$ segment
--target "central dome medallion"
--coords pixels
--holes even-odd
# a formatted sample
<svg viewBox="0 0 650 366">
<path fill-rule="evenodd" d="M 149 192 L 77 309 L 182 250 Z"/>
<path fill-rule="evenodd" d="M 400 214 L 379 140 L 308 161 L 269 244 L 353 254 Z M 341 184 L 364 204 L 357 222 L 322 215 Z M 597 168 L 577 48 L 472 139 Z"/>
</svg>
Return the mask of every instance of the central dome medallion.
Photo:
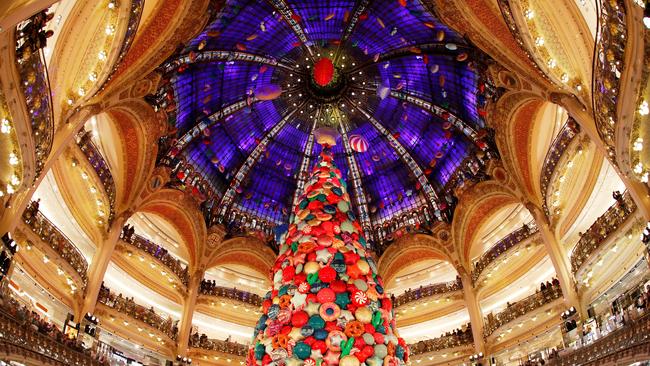
<svg viewBox="0 0 650 366">
<path fill-rule="evenodd" d="M 228 0 L 203 31 L 160 67 L 164 78 L 153 102 L 166 112 L 176 134 L 163 142 L 164 162 L 173 170 L 170 185 L 192 192 L 201 202 L 208 224 L 223 223 L 230 229 L 258 230 L 270 236 L 272 228 L 289 223 L 292 207 L 303 192 L 308 174 L 323 149 L 317 142 L 326 130 L 333 161 L 341 170 L 341 177 L 349 188 L 352 206 L 370 243 L 389 241 L 401 231 L 426 228 L 438 220 L 449 220 L 453 211 L 453 186 L 470 160 L 487 148 L 483 120 L 487 89 L 483 81 L 481 54 L 436 18 L 430 8 L 419 1 L 319 0 L 272 0 L 264 1 Z"/>
</svg>

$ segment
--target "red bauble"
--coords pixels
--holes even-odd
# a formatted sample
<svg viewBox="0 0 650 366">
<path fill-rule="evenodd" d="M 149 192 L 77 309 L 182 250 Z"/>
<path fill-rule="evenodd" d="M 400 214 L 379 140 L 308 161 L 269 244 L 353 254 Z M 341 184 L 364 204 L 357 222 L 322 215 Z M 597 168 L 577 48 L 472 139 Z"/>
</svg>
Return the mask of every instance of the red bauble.
<svg viewBox="0 0 650 366">
<path fill-rule="evenodd" d="M 318 60 L 314 66 L 314 79 L 317 84 L 321 86 L 326 86 L 332 81 L 334 73 L 334 66 L 332 62 L 329 58 L 322 58 Z"/>
</svg>

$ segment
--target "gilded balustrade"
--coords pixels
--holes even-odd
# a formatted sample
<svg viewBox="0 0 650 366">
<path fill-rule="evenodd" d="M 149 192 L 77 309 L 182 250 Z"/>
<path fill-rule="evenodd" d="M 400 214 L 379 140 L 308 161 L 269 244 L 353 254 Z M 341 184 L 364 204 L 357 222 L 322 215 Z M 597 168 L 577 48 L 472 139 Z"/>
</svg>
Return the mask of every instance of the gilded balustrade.
<svg viewBox="0 0 650 366">
<path fill-rule="evenodd" d="M 546 195 L 554 172 L 562 156 L 579 131 L 579 125 L 571 118 L 569 118 L 551 144 L 549 149 L 545 157 L 540 178 L 540 185 L 543 196 L 542 204 L 545 214 L 550 217 L 550 213 L 546 199 Z"/>
<path fill-rule="evenodd" d="M 621 359 L 632 359 L 639 356 L 646 360 L 650 357 L 650 315 L 646 315 L 641 318 L 629 323 L 627 326 L 620 328 L 612 332 L 588 345 L 549 360 L 547 364 L 551 366 L 588 365 L 623 364 Z M 634 361 L 629 361 L 624 364 L 632 364 Z"/>
<path fill-rule="evenodd" d="M 534 222 L 526 225 L 514 231 L 493 245 L 489 250 L 482 254 L 480 258 L 475 262 L 471 276 L 474 284 L 478 281 L 482 272 L 503 255 L 516 246 L 527 239 L 538 233 L 538 229 Z"/>
<path fill-rule="evenodd" d="M 0 313 L 0 354 L 19 356 L 29 359 L 37 360 L 45 365 L 84 365 L 100 365 L 102 364 L 92 357 L 75 349 L 71 346 L 70 341 L 54 338 L 34 329 L 30 320 L 19 320 L 16 316 L 2 310 Z M 6 298 L 3 301 L 4 307 L 11 306 L 11 301 Z M 14 302 L 13 305 L 20 306 Z"/>
<path fill-rule="evenodd" d="M 85 258 L 82 254 L 68 238 L 49 220 L 39 211 L 36 203 L 32 202 L 28 208 L 23 213 L 22 218 L 24 223 L 46 244 L 63 258 L 66 262 L 72 266 L 81 277 L 83 284 L 84 289 L 87 282 L 87 276 L 88 264 Z"/>
<path fill-rule="evenodd" d="M 637 207 L 627 190 L 623 195 L 621 202 L 617 202 L 608 208 L 606 212 L 598 218 L 580 238 L 571 255 L 571 264 L 574 275 L 592 254 L 607 240 L 610 235 L 618 230 L 619 226 L 623 224 L 633 212 L 635 212 Z"/>
<path fill-rule="evenodd" d="M 484 336 L 487 337 L 499 328 L 515 320 L 520 317 L 556 300 L 562 298 L 562 291 L 560 285 L 553 285 L 545 290 L 537 292 L 515 303 L 493 316 L 490 314 L 485 319 Z"/>
<path fill-rule="evenodd" d="M 625 66 L 625 47 L 627 43 L 626 5 L 624 0 L 599 0 L 600 5 L 599 26 L 597 30 L 593 82 L 593 101 L 595 121 L 599 134 L 606 145 L 610 160 L 616 165 L 615 152 L 615 133 L 617 121 L 618 99 L 621 83 L 620 78 Z"/>
<path fill-rule="evenodd" d="M 248 346 L 243 344 L 238 343 L 231 341 L 220 340 L 214 339 L 201 339 L 198 337 L 194 338 L 191 338 L 189 343 L 190 347 L 203 349 L 204 350 L 215 351 L 228 354 L 231 354 L 235 356 L 246 357 L 248 350 Z"/>
<path fill-rule="evenodd" d="M 394 305 L 396 308 L 409 303 L 415 301 L 428 297 L 439 295 L 447 294 L 459 291 L 463 288 L 461 280 L 457 279 L 458 280 L 434 284 L 408 291 L 396 297 Z"/>
<path fill-rule="evenodd" d="M 168 268 L 169 272 L 173 273 L 180 279 L 183 284 L 187 286 L 189 282 L 189 275 L 187 266 L 182 264 L 182 262 L 171 255 L 161 246 L 148 240 L 145 238 L 137 234 L 133 234 L 127 235 L 124 231 L 121 236 L 122 242 L 123 242 L 145 252 L 157 260 L 162 265 Z"/>
<path fill-rule="evenodd" d="M 16 52 L 16 65 L 21 80 L 19 85 L 25 99 L 26 108 L 31 118 L 30 125 L 35 147 L 34 151 L 35 155 L 35 176 L 38 176 L 42 170 L 52 148 L 54 129 L 54 123 L 51 94 L 47 69 L 43 52 L 41 49 L 33 52 Z M 25 21 L 18 26 L 15 33 L 17 50 L 21 48 L 25 40 L 21 37 L 22 29 L 29 26 L 29 21 Z"/>
<path fill-rule="evenodd" d="M 422 354 L 465 346 L 473 344 L 473 336 L 470 328 L 455 334 L 445 335 L 435 338 L 422 341 L 409 345 L 410 352 L 414 355 Z"/>
<path fill-rule="evenodd" d="M 109 224 L 113 221 L 115 210 L 116 188 L 115 183 L 107 163 L 97 147 L 91 140 L 90 132 L 82 131 L 77 136 L 77 144 L 86 157 L 88 161 L 95 171 L 101 182 L 108 197 L 110 205 L 110 211 L 108 219 Z"/>
<path fill-rule="evenodd" d="M 101 287 L 97 302 L 128 316 L 158 330 L 173 340 L 176 340 L 178 329 L 175 327 L 171 318 L 165 319 L 151 308 L 147 308 L 134 302 L 133 300 L 111 293 L 109 288 Z"/>
</svg>

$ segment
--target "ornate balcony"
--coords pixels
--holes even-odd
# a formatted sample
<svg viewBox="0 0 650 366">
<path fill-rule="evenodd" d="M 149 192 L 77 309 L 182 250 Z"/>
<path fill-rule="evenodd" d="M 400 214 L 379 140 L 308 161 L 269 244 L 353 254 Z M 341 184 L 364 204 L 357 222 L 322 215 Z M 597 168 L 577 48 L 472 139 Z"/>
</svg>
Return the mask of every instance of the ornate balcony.
<svg viewBox="0 0 650 366">
<path fill-rule="evenodd" d="M 187 267 L 181 263 L 182 262 L 169 254 L 166 249 L 157 244 L 152 242 L 137 234 L 130 234 L 130 235 L 123 230 L 120 238 L 122 239 L 121 243 L 123 243 L 134 248 L 145 252 L 154 258 L 162 266 L 168 269 L 168 273 L 173 273 L 186 287 L 189 282 L 189 275 Z"/>
<path fill-rule="evenodd" d="M 34 329 L 31 321 L 20 321 L 8 311 L 14 312 L 18 310 L 19 305 L 13 300 L 5 298 L 5 308 L 9 305 L 16 306 L 12 309 L 2 309 L 0 312 L 0 352 L 4 355 L 12 355 L 8 359 L 24 361 L 29 360 L 28 364 L 35 362 L 45 365 L 96 365 L 98 366 L 102 364 L 90 356 L 77 350 L 62 338 L 55 338 L 47 335 Z"/>
<path fill-rule="evenodd" d="M 571 118 L 569 118 L 553 141 L 546 155 L 542 169 L 542 173 L 540 177 L 540 187 L 544 198 L 542 203 L 546 216 L 550 217 L 550 213 L 547 205 L 546 196 L 551 179 L 560 160 L 563 154 L 575 137 L 579 132 L 579 125 Z"/>
<path fill-rule="evenodd" d="M 245 291 L 239 290 L 235 288 L 228 288 L 220 286 L 212 286 L 207 282 L 203 282 L 200 287 L 200 295 L 218 297 L 242 303 L 257 308 L 262 305 L 262 299 L 259 295 Z"/>
<path fill-rule="evenodd" d="M 511 305 L 504 310 L 493 316 L 491 314 L 485 318 L 484 336 L 488 337 L 499 328 L 511 322 L 524 315 L 542 307 L 558 299 L 562 298 L 562 291 L 559 285 L 555 285 L 545 289 L 547 290 L 537 292 Z"/>
<path fill-rule="evenodd" d="M 463 288 L 461 280 L 458 279 L 453 281 L 433 284 L 413 290 L 408 291 L 396 297 L 394 305 L 396 308 L 418 300 L 439 295 L 444 295 L 459 291 Z"/>
<path fill-rule="evenodd" d="M 650 356 L 650 315 L 645 315 L 644 317 L 632 322 L 626 326 L 618 329 L 584 347 L 571 351 L 558 357 L 549 360 L 548 365 L 552 366 L 579 365 L 609 365 L 632 364 L 638 361 L 646 361 Z"/>
<path fill-rule="evenodd" d="M 191 338 L 189 343 L 190 347 L 210 351 L 215 351 L 221 353 L 235 356 L 240 357 L 246 357 L 248 350 L 248 346 L 243 344 L 237 343 L 236 342 L 205 338 L 203 339 L 197 336 Z"/>
<path fill-rule="evenodd" d="M 527 239 L 538 233 L 538 228 L 534 223 L 530 223 L 512 232 L 492 246 L 489 250 L 482 254 L 478 261 L 476 261 L 471 275 L 473 283 L 476 284 L 484 270 L 488 268 L 492 264 L 503 255 Z"/>
<path fill-rule="evenodd" d="M 594 70 L 594 84 L 593 99 L 595 120 L 598 131 L 607 148 L 611 159 L 615 154 L 615 132 L 618 119 L 617 115 L 620 87 L 620 78 L 625 66 L 625 53 L 628 36 L 626 22 L 626 2 L 622 0 L 601 1 L 599 25 L 598 29 Z M 609 161 L 616 162 L 615 158 Z"/>
<path fill-rule="evenodd" d="M 22 217 L 24 222 L 31 230 L 35 234 L 39 237 L 41 242 L 47 245 L 72 267 L 81 278 L 83 283 L 83 288 L 85 288 L 87 281 L 87 276 L 88 264 L 85 258 L 82 254 L 75 246 L 61 231 L 38 210 L 38 203 L 32 202 L 28 208 L 23 213 Z"/>
<path fill-rule="evenodd" d="M 86 157 L 88 161 L 95 171 L 101 182 L 110 203 L 110 211 L 108 219 L 109 224 L 111 223 L 114 217 L 115 210 L 116 186 L 108 165 L 96 145 L 91 140 L 90 132 L 82 131 L 77 136 L 77 144 Z"/>
<path fill-rule="evenodd" d="M 33 18 L 20 23 L 15 32 L 16 50 L 16 65 L 21 81 L 19 85 L 25 99 L 26 108 L 31 118 L 31 131 L 35 148 L 35 176 L 39 175 L 43 168 L 52 148 L 54 129 L 54 123 L 52 103 L 48 74 L 44 56 L 41 49 L 30 45 L 34 43 L 26 33 L 28 29 L 32 30 L 30 34 L 39 27 L 38 22 L 33 19 L 40 14 L 36 14 Z"/>
<path fill-rule="evenodd" d="M 121 294 L 117 296 L 106 287 L 102 287 L 99 294 L 97 302 L 126 316 L 149 328 L 154 329 L 166 336 L 171 340 L 176 340 L 178 330 L 174 323 L 170 317 L 166 319 L 154 311 L 153 308 L 148 309 L 142 305 L 136 304 L 133 300 L 122 297 Z M 150 333 L 150 337 L 154 338 L 154 333 Z M 103 318 L 103 322 L 106 323 L 108 319 Z M 158 342 L 163 341 L 158 336 Z M 140 331 L 144 328 L 138 327 Z"/>
<path fill-rule="evenodd" d="M 467 328 L 465 331 L 461 331 L 455 334 L 445 335 L 436 338 L 430 339 L 409 345 L 409 348 L 413 355 L 416 355 L 440 351 L 446 349 L 451 349 L 474 344 L 471 328 Z"/>
<path fill-rule="evenodd" d="M 587 260 L 609 237 L 612 233 L 616 232 L 621 225 L 626 222 L 629 216 L 636 211 L 637 207 L 627 190 L 623 195 L 621 201 L 614 204 L 592 224 L 590 228 L 581 236 L 571 255 L 571 264 L 573 273 L 576 274 Z"/>
</svg>

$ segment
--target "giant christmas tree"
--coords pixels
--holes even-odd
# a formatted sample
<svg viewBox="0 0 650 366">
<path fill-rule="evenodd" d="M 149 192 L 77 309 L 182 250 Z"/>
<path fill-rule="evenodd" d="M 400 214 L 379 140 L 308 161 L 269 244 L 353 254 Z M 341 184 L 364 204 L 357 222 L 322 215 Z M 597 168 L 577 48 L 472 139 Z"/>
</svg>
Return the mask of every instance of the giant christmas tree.
<svg viewBox="0 0 650 366">
<path fill-rule="evenodd" d="M 360 366 L 398 365 L 408 361 L 408 349 L 403 339 L 398 338 L 391 301 L 385 292 L 374 262 L 365 251 L 366 242 L 359 224 L 355 217 L 341 172 L 334 164 L 329 148 L 324 148 L 310 178 L 304 193 L 294 210 L 294 218 L 283 237 L 279 256 L 271 272 L 272 288 L 263 301 L 263 314 L 256 326 L 254 337 L 247 359 L 248 366 L 257 365 L 319 366 L 324 365 Z"/>
</svg>

